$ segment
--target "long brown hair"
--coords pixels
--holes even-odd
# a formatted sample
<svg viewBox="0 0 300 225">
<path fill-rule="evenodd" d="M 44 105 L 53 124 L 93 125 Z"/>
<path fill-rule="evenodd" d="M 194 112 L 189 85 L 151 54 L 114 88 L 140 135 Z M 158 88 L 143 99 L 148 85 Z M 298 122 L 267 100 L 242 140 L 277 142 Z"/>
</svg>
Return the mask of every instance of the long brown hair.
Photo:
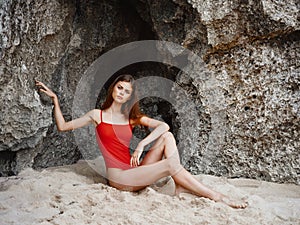
<svg viewBox="0 0 300 225">
<path fill-rule="evenodd" d="M 112 104 L 114 100 L 112 96 L 113 90 L 116 84 L 120 81 L 128 82 L 131 84 L 132 88 L 131 96 L 129 100 L 121 106 L 121 111 L 125 116 L 134 121 L 135 122 L 132 123 L 137 124 L 140 118 L 145 115 L 140 111 L 140 109 L 138 100 L 138 94 L 137 92 L 134 78 L 129 74 L 125 74 L 118 76 L 114 81 L 109 87 L 107 95 L 105 100 L 103 104 L 102 105 L 101 110 L 104 110 L 109 108 Z"/>
</svg>

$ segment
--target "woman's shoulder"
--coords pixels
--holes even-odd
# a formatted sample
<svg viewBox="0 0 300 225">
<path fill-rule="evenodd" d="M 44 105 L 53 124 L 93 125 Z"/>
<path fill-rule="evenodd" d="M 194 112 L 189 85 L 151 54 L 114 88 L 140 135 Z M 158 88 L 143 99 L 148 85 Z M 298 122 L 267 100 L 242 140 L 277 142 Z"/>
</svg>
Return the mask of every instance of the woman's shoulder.
<svg viewBox="0 0 300 225">
<path fill-rule="evenodd" d="M 100 109 L 93 109 L 89 111 L 88 114 L 92 116 L 95 116 L 100 115 L 101 111 Z"/>
<path fill-rule="evenodd" d="M 96 113 L 99 113 L 103 110 L 99 109 L 94 109 L 92 110 Z"/>
<path fill-rule="evenodd" d="M 147 123 L 150 119 L 151 121 L 151 118 L 145 115 L 142 115 L 139 119 L 140 124 L 143 125 L 145 124 L 143 123 Z"/>
<path fill-rule="evenodd" d="M 146 119 L 147 121 L 147 118 L 150 118 L 145 115 L 143 115 L 139 117 L 134 119 L 130 119 L 130 124 L 134 126 L 144 125 Z"/>
<path fill-rule="evenodd" d="M 101 122 L 101 110 L 99 109 L 91 109 L 93 110 L 89 111 L 89 113 L 88 113 L 90 118 L 98 124 Z"/>
</svg>

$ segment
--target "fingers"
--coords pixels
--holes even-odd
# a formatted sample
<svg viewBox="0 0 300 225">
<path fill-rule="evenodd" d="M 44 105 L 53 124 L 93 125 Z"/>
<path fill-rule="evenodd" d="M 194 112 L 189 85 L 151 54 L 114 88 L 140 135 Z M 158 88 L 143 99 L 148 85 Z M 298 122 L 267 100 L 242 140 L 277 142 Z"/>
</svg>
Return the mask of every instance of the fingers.
<svg viewBox="0 0 300 225">
<path fill-rule="evenodd" d="M 39 81 L 34 81 L 36 82 L 36 86 L 41 86 L 43 89 L 48 90 L 47 86 L 43 83 Z"/>
<path fill-rule="evenodd" d="M 38 85 L 38 90 L 44 93 L 50 97 L 53 98 L 57 97 L 56 96 L 56 94 L 51 90 L 43 83 L 39 81 L 35 80 L 36 84 L 37 87 Z"/>
<path fill-rule="evenodd" d="M 131 167 L 135 167 L 139 166 L 140 162 L 139 164 L 139 156 L 134 154 L 133 154 L 131 158 L 130 163 Z"/>
<path fill-rule="evenodd" d="M 131 167 L 136 167 L 137 165 L 136 159 L 137 157 L 136 156 L 132 156 L 130 162 Z"/>
<path fill-rule="evenodd" d="M 130 161 L 130 165 L 136 167 L 140 165 L 140 160 L 139 160 L 142 154 L 143 150 L 144 147 L 140 145 L 135 149 L 135 150 L 132 156 Z"/>
<path fill-rule="evenodd" d="M 38 85 L 44 85 L 42 82 L 35 80 L 35 84 Z"/>
<path fill-rule="evenodd" d="M 44 93 L 47 93 L 47 91 L 41 88 L 38 90 Z"/>
</svg>

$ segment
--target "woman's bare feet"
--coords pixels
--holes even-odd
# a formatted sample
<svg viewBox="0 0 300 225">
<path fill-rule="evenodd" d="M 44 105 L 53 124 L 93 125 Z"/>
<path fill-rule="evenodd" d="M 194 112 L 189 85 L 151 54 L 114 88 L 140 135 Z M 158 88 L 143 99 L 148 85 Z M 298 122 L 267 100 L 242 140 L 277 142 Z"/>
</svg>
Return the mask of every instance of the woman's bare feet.
<svg viewBox="0 0 300 225">
<path fill-rule="evenodd" d="M 243 209 L 247 207 L 248 206 L 247 202 L 246 202 L 243 200 L 236 200 L 229 198 L 229 197 L 222 194 L 219 194 L 219 197 L 215 199 L 214 200 L 214 201 L 223 203 L 233 208 L 239 209 Z"/>
<path fill-rule="evenodd" d="M 239 209 L 243 209 L 247 207 L 248 206 L 247 202 L 246 202 L 242 200 L 234 200 L 220 193 L 216 192 L 215 196 L 211 199 L 214 200 L 216 202 L 220 202 L 225 204 L 233 208 Z M 190 191 L 181 186 L 182 185 L 175 184 L 175 195 L 179 197 L 180 193 L 184 193 L 195 194 Z"/>
</svg>

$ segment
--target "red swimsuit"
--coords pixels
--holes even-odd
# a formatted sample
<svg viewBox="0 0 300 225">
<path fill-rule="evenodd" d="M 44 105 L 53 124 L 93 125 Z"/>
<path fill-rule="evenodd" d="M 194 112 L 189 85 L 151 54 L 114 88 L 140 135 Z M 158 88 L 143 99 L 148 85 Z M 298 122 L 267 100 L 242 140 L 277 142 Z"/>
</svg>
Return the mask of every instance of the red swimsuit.
<svg viewBox="0 0 300 225">
<path fill-rule="evenodd" d="M 130 124 L 111 124 L 103 122 L 102 117 L 102 109 L 101 111 L 101 122 L 97 125 L 96 130 L 96 135 L 98 144 L 104 158 L 107 168 L 119 168 L 124 170 L 131 168 L 130 163 L 130 157 L 131 159 L 129 147 L 132 136 L 132 128 Z"/>
</svg>

